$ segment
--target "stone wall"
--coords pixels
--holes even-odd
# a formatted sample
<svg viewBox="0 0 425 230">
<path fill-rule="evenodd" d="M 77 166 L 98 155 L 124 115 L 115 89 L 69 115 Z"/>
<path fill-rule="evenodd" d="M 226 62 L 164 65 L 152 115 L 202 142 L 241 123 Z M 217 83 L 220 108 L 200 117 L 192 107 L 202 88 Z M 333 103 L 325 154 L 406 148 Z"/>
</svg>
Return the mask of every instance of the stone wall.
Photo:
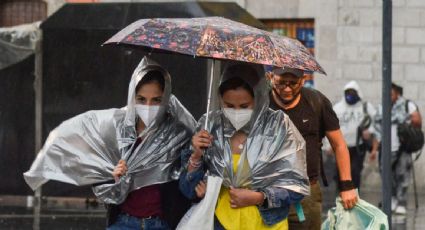
<svg viewBox="0 0 425 230">
<path fill-rule="evenodd" d="M 316 75 L 315 81 L 316 87 L 327 95 L 333 103 L 341 99 L 343 86 L 350 80 L 357 80 L 364 92 L 364 98 L 376 105 L 381 104 L 382 85 L 382 0 L 320 0 L 316 1 L 300 0 L 269 0 L 266 5 L 261 1 L 249 0 L 247 6 L 248 11 L 258 18 L 315 18 L 315 50 L 317 58 L 327 72 L 327 76 Z M 425 0 L 393 0 L 393 58 L 392 75 L 393 81 L 403 86 L 406 97 L 415 101 L 419 106 L 421 111 L 425 111 L 425 94 L 422 90 L 425 86 Z M 425 158 L 421 157 L 415 164 L 418 187 L 425 189 L 425 180 L 420 175 L 425 175 Z M 372 180 L 364 181 L 369 185 L 380 186 L 379 177 L 371 176 Z"/>
</svg>

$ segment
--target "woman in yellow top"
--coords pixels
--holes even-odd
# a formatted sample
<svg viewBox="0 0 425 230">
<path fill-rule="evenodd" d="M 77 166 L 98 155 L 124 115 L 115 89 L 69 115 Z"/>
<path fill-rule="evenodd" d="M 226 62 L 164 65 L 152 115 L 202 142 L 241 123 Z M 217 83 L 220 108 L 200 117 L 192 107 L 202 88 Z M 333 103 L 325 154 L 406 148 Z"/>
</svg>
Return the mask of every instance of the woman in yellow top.
<svg viewBox="0 0 425 230">
<path fill-rule="evenodd" d="M 205 125 L 205 114 L 198 123 L 198 132 L 192 137 L 192 147 L 182 157 L 187 166 L 180 176 L 180 189 L 188 198 L 203 197 L 206 189 L 206 184 L 203 180 L 205 173 L 223 178 L 219 196 L 215 208 L 215 229 L 287 229 L 287 223 L 286 219 L 290 205 L 301 200 L 303 196 L 309 194 L 309 187 L 305 159 L 305 143 L 301 135 L 286 115 L 280 111 L 274 111 L 268 108 L 269 89 L 262 66 L 244 63 L 229 64 L 225 69 L 221 77 L 221 83 L 219 87 L 220 109 L 210 113 L 207 123 L 207 130 L 200 129 Z"/>
</svg>

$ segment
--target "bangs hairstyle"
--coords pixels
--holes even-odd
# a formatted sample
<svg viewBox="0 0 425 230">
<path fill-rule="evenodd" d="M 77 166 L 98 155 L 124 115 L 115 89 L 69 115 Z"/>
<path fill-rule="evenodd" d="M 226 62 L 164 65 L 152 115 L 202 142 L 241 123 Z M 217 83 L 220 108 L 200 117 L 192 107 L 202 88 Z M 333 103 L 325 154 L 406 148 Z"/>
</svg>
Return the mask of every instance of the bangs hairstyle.
<svg viewBox="0 0 425 230">
<path fill-rule="evenodd" d="M 137 85 L 136 88 L 136 93 L 144 84 L 156 82 L 157 83 L 160 85 L 162 91 L 164 91 L 165 85 L 165 81 L 164 76 L 161 71 L 155 70 L 151 70 L 153 71 L 149 71 L 140 81 Z"/>
<path fill-rule="evenodd" d="M 254 96 L 254 88 L 260 80 L 264 75 L 264 69 L 259 65 L 243 63 L 236 63 L 238 64 L 231 65 L 226 68 L 223 73 L 222 79 L 224 80 L 219 87 L 219 92 L 222 97 L 227 90 L 235 90 L 239 88 L 242 88 L 248 91 L 253 98 Z"/>
<path fill-rule="evenodd" d="M 249 93 L 254 99 L 254 94 L 253 90 L 250 85 L 238 77 L 233 77 L 222 83 L 219 87 L 219 92 L 222 97 L 224 93 L 229 90 L 235 90 L 240 88 L 244 89 L 249 92 Z"/>
</svg>

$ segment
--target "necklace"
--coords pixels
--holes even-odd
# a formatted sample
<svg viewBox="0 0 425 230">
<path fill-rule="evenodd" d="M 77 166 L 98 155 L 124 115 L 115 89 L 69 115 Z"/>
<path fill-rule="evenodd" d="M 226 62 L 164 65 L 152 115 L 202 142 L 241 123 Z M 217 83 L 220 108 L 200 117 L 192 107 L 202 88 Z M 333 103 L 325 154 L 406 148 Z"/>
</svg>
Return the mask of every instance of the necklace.
<svg viewBox="0 0 425 230">
<path fill-rule="evenodd" d="M 239 145 L 238 143 L 237 147 L 239 150 L 243 150 L 245 144 L 247 139 L 242 140 L 244 141 L 239 141 L 238 139 Z"/>
<path fill-rule="evenodd" d="M 246 142 L 247 138 L 247 136 L 245 134 L 241 133 L 237 133 L 231 138 L 233 143 L 234 148 L 238 149 L 238 150 L 242 151 Z"/>
</svg>

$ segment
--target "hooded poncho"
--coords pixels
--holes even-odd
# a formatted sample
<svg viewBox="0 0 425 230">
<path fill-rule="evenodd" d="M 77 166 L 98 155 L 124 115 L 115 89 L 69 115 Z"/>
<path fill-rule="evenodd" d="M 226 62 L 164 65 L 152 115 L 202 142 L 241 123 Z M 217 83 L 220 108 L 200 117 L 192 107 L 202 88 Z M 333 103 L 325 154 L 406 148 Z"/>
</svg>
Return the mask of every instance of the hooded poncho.
<svg viewBox="0 0 425 230">
<path fill-rule="evenodd" d="M 89 111 L 65 121 L 51 132 L 28 172 L 24 173 L 24 177 L 29 186 L 34 190 L 49 180 L 54 180 L 77 185 L 86 185 L 101 184 L 92 188 L 95 194 L 102 202 L 117 204 L 122 203 L 130 192 L 136 189 L 150 185 L 164 183 L 178 178 L 180 169 L 179 162 L 181 148 L 190 141 L 196 123 L 193 117 L 171 93 L 171 81 L 169 73 L 153 61 L 145 57 L 134 71 L 129 86 L 127 106 L 123 108 L 94 111 Z M 154 121 L 138 136 L 136 132 L 135 93 L 136 86 L 147 73 L 153 70 L 159 71 L 164 75 L 165 84 L 160 111 Z M 106 182 L 113 180 L 112 172 L 120 159 L 124 159 L 128 167 L 127 174 L 117 182 L 111 184 Z M 133 150 L 137 137 L 142 139 L 141 143 Z"/>
</svg>

